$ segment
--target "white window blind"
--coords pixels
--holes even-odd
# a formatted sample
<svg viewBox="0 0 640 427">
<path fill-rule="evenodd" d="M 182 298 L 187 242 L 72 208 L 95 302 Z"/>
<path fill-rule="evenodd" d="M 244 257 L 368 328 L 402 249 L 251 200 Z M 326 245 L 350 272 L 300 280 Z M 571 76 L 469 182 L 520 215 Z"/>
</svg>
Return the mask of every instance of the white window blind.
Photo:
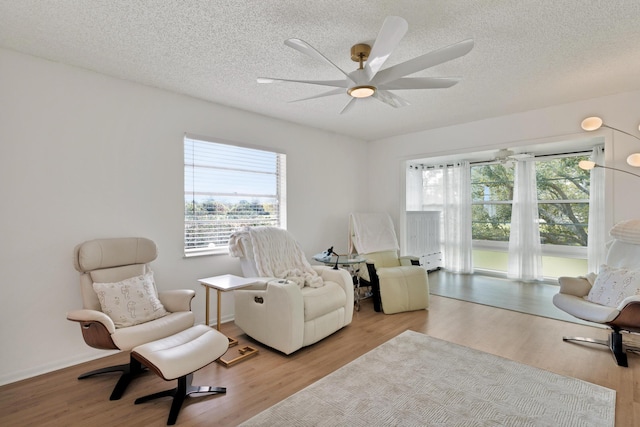
<svg viewBox="0 0 640 427">
<path fill-rule="evenodd" d="M 272 226 L 286 228 L 286 158 L 285 154 L 260 149 L 245 147 L 224 142 L 212 142 L 199 137 L 185 135 L 184 143 L 185 246 L 185 255 L 195 255 L 227 251 L 229 237 L 236 230 L 246 226 Z"/>
</svg>

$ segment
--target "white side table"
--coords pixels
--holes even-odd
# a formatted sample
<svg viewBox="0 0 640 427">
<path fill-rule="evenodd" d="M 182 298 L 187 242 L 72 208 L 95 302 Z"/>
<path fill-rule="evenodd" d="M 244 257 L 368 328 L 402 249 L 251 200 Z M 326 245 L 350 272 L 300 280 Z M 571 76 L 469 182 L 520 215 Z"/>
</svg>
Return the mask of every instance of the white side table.
<svg viewBox="0 0 640 427">
<path fill-rule="evenodd" d="M 198 279 L 198 282 L 205 287 L 206 297 L 206 304 L 205 323 L 209 327 L 210 317 L 210 289 L 216 289 L 217 293 L 217 318 L 216 329 L 220 332 L 221 316 L 221 300 L 222 292 L 225 292 L 249 286 L 257 282 L 253 279 L 249 279 L 229 274 Z M 241 354 L 231 360 L 219 357 L 218 362 L 228 367 L 247 358 L 258 354 L 258 350 L 249 346 L 244 346 L 237 351 Z M 236 338 L 227 337 L 229 341 L 229 347 L 237 346 L 238 342 Z"/>
</svg>

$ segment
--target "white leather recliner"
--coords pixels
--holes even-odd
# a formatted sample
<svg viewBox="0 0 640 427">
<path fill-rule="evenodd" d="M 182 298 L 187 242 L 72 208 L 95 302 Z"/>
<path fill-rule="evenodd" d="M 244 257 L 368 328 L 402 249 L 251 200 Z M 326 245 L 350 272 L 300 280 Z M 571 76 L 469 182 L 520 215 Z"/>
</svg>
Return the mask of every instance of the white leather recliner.
<svg viewBox="0 0 640 427">
<path fill-rule="evenodd" d="M 359 275 L 362 286 L 370 286 L 375 310 L 388 314 L 425 309 L 429 307 L 429 293 L 428 276 L 426 270 L 419 265 L 418 257 L 398 256 L 399 247 L 393 224 L 389 215 L 385 213 L 352 213 L 350 217 L 349 232 L 349 240 L 350 252 L 357 252 L 360 257 L 366 258 L 366 269 L 360 269 Z"/>
<path fill-rule="evenodd" d="M 234 291 L 235 311 L 235 323 L 250 337 L 270 347 L 287 354 L 319 341 L 351 323 L 353 314 L 354 294 L 352 278 L 346 270 L 309 264 L 296 241 L 286 230 L 270 227 L 255 227 L 236 232 L 230 237 L 230 255 L 239 258 L 244 277 L 257 278 L 259 284 Z"/>
<path fill-rule="evenodd" d="M 609 246 L 605 265 L 600 266 L 598 274 L 592 273 L 584 277 L 559 277 L 560 291 L 553 298 L 553 305 L 579 319 L 608 326 L 612 331 L 607 341 L 581 337 L 563 337 L 564 341 L 583 342 L 608 346 L 612 352 L 618 365 L 628 367 L 627 351 L 639 352 L 640 349 L 624 345 L 621 331 L 640 333 L 640 220 L 628 220 L 616 224 L 609 232 L 614 239 Z"/>
<path fill-rule="evenodd" d="M 157 292 L 153 280 L 148 280 L 151 271 L 148 263 L 157 258 L 157 248 L 154 242 L 145 238 L 114 238 L 87 241 L 75 247 L 74 254 L 74 263 L 76 270 L 80 272 L 80 283 L 83 305 L 83 309 L 67 312 L 67 319 L 79 323 L 85 343 L 97 349 L 129 351 L 135 347 L 173 335 L 193 326 L 195 318 L 190 306 L 196 291 L 190 289 L 163 291 Z M 104 312 L 94 285 L 107 286 L 120 282 L 134 280 L 145 277 L 127 289 L 138 289 L 137 293 L 142 297 L 147 293 L 158 297 L 151 300 L 156 304 L 146 311 L 140 308 L 142 304 L 131 304 L 133 295 L 113 295 L 112 302 L 124 307 L 124 312 L 116 316 L 116 309 L 108 315 Z M 83 374 L 78 379 L 82 379 L 99 374 L 113 372 L 123 372 L 111 395 L 110 400 L 119 399 L 132 379 L 144 371 L 140 362 L 130 356 L 130 363 L 101 369 Z M 140 323 L 129 326 L 122 326 L 128 321 L 124 318 L 130 315 Z M 144 279 L 146 287 L 138 287 Z"/>
</svg>

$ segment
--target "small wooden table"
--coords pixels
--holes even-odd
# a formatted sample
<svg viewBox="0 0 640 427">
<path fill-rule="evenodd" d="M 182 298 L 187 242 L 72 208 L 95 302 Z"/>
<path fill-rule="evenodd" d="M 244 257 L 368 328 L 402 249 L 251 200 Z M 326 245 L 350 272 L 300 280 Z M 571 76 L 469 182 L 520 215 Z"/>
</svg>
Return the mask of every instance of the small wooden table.
<svg viewBox="0 0 640 427">
<path fill-rule="evenodd" d="M 242 288 L 257 282 L 253 279 L 249 279 L 229 274 L 198 279 L 198 282 L 205 287 L 206 293 L 206 304 L 205 323 L 209 327 L 210 317 L 210 288 L 216 289 L 217 293 L 217 318 L 216 329 L 220 332 L 221 316 L 221 294 L 224 292 Z M 238 349 L 239 355 L 231 360 L 220 357 L 217 361 L 227 367 L 237 363 L 250 357 L 258 354 L 258 350 L 250 346 L 246 346 Z M 227 337 L 229 341 L 229 348 L 238 345 L 238 339 Z"/>
</svg>

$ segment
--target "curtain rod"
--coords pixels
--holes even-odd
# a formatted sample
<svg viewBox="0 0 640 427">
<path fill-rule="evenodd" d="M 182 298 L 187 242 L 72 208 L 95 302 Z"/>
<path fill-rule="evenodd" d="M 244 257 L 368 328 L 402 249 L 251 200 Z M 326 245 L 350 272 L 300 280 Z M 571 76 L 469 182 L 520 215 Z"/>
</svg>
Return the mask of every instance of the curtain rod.
<svg viewBox="0 0 640 427">
<path fill-rule="evenodd" d="M 591 150 L 583 151 L 568 152 L 538 155 L 533 156 L 534 159 L 540 158 L 551 157 L 564 156 L 586 154 L 590 154 L 593 152 Z M 420 167 L 424 169 L 434 169 L 444 167 L 452 167 L 458 165 L 459 163 L 446 164 L 436 165 L 426 165 L 422 163 L 414 164 L 409 164 L 409 168 L 416 168 Z M 495 158 L 494 160 L 489 160 L 477 161 L 469 162 L 470 165 L 487 164 L 497 162 Z"/>
</svg>

